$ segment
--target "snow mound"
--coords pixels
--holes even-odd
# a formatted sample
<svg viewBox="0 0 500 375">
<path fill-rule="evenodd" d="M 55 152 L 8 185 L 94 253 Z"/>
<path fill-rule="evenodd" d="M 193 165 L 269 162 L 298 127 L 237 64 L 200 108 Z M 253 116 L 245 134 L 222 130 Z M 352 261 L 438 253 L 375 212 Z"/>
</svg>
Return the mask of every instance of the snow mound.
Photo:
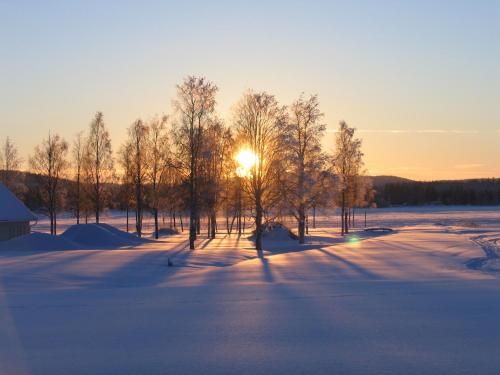
<svg viewBox="0 0 500 375">
<path fill-rule="evenodd" d="M 124 232 L 107 224 L 78 224 L 70 226 L 62 235 L 60 236 L 71 241 L 90 247 L 112 247 L 135 246 L 146 241 L 148 241 L 137 237 L 132 234 Z"/>
<path fill-rule="evenodd" d="M 151 240 L 140 237 L 139 237 L 135 234 L 124 231 L 121 230 L 109 224 L 101 223 L 97 224 L 95 224 L 107 230 L 123 239 L 141 243 L 146 242 L 152 242 Z"/>
<path fill-rule="evenodd" d="M 44 233 L 35 232 L 33 233 L 14 238 L 10 240 L 0 243 L 0 250 L 14 250 L 18 251 L 22 250 L 29 251 L 39 251 L 62 250 L 74 250 L 82 247 L 69 239 Z"/>
</svg>

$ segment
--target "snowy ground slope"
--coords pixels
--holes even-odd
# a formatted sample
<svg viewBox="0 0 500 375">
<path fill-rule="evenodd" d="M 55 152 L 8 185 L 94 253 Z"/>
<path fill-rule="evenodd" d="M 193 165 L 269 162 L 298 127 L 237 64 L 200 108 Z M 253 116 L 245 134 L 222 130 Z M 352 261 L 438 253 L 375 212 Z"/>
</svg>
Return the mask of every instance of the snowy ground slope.
<svg viewBox="0 0 500 375">
<path fill-rule="evenodd" d="M 484 259 L 485 265 L 494 262 L 500 230 L 500 214 L 495 222 L 492 212 L 487 218 L 472 211 L 461 215 L 452 225 L 436 225 L 443 217 L 416 223 L 413 219 L 399 225 L 395 233 L 344 242 L 339 239 L 336 228 L 323 227 L 313 232 L 309 244 L 300 248 L 292 242 L 283 243 L 284 253 L 273 245 L 262 259 L 256 258 L 248 239 L 221 235 L 213 241 L 199 240 L 199 250 L 188 251 L 184 235 L 176 235 L 129 249 L 26 252 L 0 251 L 0 373 L 228 373 L 449 374 L 499 374 L 500 358 L 497 354 L 500 334 L 500 280 L 495 270 L 485 270 L 470 260 Z M 166 267 L 168 257 L 174 262 L 174 267 Z"/>
</svg>

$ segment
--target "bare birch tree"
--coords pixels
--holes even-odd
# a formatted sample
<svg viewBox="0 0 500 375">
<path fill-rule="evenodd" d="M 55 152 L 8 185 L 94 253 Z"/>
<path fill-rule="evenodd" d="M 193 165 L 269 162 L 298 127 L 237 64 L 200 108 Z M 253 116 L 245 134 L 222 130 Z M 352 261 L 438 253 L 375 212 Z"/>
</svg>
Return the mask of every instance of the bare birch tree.
<svg viewBox="0 0 500 375">
<path fill-rule="evenodd" d="M 103 184 L 108 182 L 113 173 L 113 162 L 110 136 L 104 124 L 102 112 L 97 112 L 93 120 L 90 125 L 87 143 L 88 171 L 90 173 L 91 187 L 91 197 L 94 207 L 96 223 L 99 223 L 100 213 L 102 209 L 104 194 L 104 189 Z"/>
<path fill-rule="evenodd" d="M 179 153 L 179 158 L 184 170 L 186 170 L 189 183 L 189 205 L 190 209 L 189 238 L 189 243 L 190 249 L 194 249 L 197 235 L 197 222 L 199 219 L 199 176 L 198 176 L 200 156 L 204 130 L 215 109 L 215 96 L 218 88 L 211 82 L 203 78 L 188 76 L 183 83 L 177 86 L 177 97 L 174 101 L 174 106 L 178 115 L 178 123 L 176 124 L 175 135 L 176 143 Z"/>
<path fill-rule="evenodd" d="M 155 230 L 154 235 L 157 240 L 159 236 L 159 213 L 160 193 L 161 187 L 168 173 L 166 173 L 170 163 L 169 145 L 167 133 L 167 116 L 163 116 L 161 119 L 155 118 L 152 120 L 149 126 L 148 153 L 149 162 L 148 177 L 148 182 L 150 186 L 150 204 L 153 213 Z"/>
<path fill-rule="evenodd" d="M 283 136 L 286 126 L 286 111 L 285 107 L 280 106 L 274 96 L 263 92 L 256 93 L 249 90 L 237 104 L 235 116 L 235 127 L 239 138 L 255 157 L 255 163 L 250 167 L 249 175 L 245 180 L 245 187 L 253 202 L 255 210 L 255 246 L 260 256 L 262 256 L 263 219 L 266 209 L 270 209 L 279 194 L 276 184 L 279 174 L 283 151 Z"/>
<path fill-rule="evenodd" d="M 80 218 L 82 202 L 82 170 L 84 161 L 85 153 L 85 144 L 83 132 L 79 132 L 74 140 L 72 150 L 72 154 L 74 173 L 76 183 L 75 192 L 74 203 L 74 207 L 76 219 L 78 225 L 80 222 Z"/>
<path fill-rule="evenodd" d="M 201 159 L 201 178 L 203 182 L 203 189 L 202 194 L 208 216 L 208 226 L 209 238 L 214 239 L 216 235 L 217 225 L 217 211 L 221 203 L 223 171 L 227 160 L 231 157 L 230 153 L 233 140 L 231 131 L 225 127 L 221 120 L 215 118 L 208 123 L 204 136 Z"/>
<path fill-rule="evenodd" d="M 36 146 L 34 154 L 29 161 L 33 172 L 37 173 L 42 180 L 44 202 L 49 215 L 50 223 L 50 231 L 54 236 L 57 232 L 57 215 L 58 201 L 60 190 L 60 179 L 64 174 L 69 164 L 66 159 L 66 155 L 68 150 L 68 144 L 64 139 L 60 138 L 57 134 L 53 136 L 49 134 L 48 138 L 43 140 L 41 144 Z"/>
<path fill-rule="evenodd" d="M 128 141 L 132 148 L 132 177 L 135 193 L 135 204 L 136 208 L 135 212 L 136 230 L 138 236 L 142 237 L 142 229 L 144 206 L 145 183 L 147 178 L 149 157 L 147 147 L 149 128 L 142 120 L 138 119 L 128 128 L 129 137 Z"/>
<path fill-rule="evenodd" d="M 129 214 L 131 202 L 133 201 L 133 159 L 132 161 L 133 147 L 130 142 L 126 142 L 120 149 L 118 153 L 118 162 L 121 167 L 121 173 L 120 177 L 121 183 L 121 194 L 126 210 L 126 231 L 129 232 Z"/>
</svg>

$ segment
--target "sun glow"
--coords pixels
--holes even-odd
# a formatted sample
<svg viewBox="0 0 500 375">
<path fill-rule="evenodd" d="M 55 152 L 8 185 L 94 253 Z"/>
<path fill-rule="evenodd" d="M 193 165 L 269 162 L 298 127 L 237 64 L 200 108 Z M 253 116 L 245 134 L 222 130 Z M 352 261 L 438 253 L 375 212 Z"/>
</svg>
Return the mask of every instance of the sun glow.
<svg viewBox="0 0 500 375">
<path fill-rule="evenodd" d="M 246 176 L 250 174 L 251 168 L 255 166 L 258 162 L 258 156 L 249 149 L 242 149 L 236 154 L 235 158 L 239 165 L 236 170 L 236 173 L 240 176 Z"/>
</svg>

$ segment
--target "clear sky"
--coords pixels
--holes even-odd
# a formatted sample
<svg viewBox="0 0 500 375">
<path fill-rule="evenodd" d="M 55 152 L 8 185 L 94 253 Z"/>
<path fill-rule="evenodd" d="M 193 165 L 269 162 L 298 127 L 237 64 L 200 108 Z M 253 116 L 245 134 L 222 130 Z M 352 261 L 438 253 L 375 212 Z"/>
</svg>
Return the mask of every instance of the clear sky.
<svg viewBox="0 0 500 375">
<path fill-rule="evenodd" d="M 223 118 L 230 119 L 232 106 L 247 88 L 270 91 L 284 104 L 288 104 L 302 92 L 319 94 L 328 129 L 333 131 L 341 118 L 356 128 L 363 140 L 367 166 L 371 174 L 388 174 L 420 179 L 439 179 L 481 177 L 500 177 L 500 1 L 206 1 L 38 1 L 0 0 L 0 140 L 8 135 L 16 142 L 25 158 L 49 131 L 58 132 L 70 141 L 79 130 L 86 129 L 94 113 L 102 110 L 116 150 L 125 137 L 127 127 L 138 117 L 146 119 L 155 114 L 170 113 L 175 87 L 187 74 L 204 75 L 219 86 L 218 109 Z M 329 132 L 324 142 L 327 149 L 332 149 L 334 132 Z"/>
</svg>

